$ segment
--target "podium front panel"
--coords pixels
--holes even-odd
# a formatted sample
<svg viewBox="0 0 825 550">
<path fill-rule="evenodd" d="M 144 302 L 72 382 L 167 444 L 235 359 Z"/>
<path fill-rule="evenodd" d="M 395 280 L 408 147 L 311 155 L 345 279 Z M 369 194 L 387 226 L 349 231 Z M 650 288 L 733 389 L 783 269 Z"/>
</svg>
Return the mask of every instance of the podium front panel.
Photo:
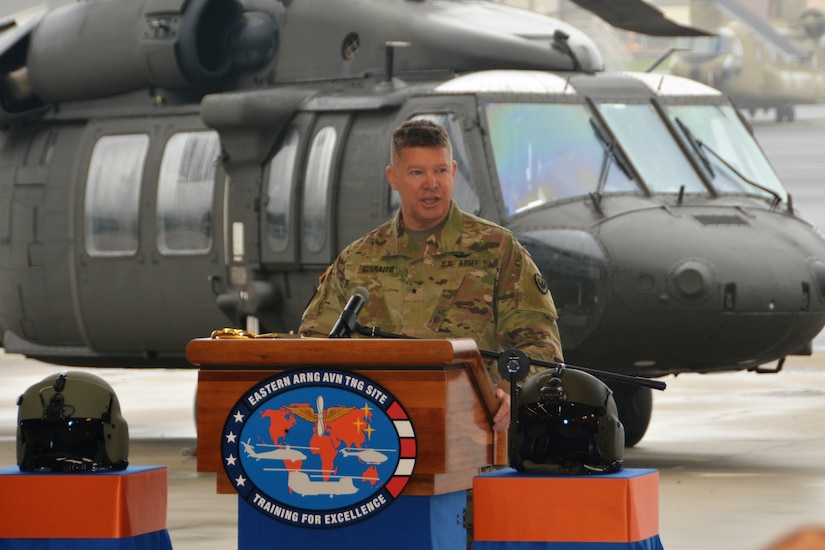
<svg viewBox="0 0 825 550">
<path fill-rule="evenodd" d="M 404 495 L 437 495 L 471 488 L 473 477 L 485 466 L 493 463 L 493 437 L 486 412 L 476 396 L 476 392 L 466 369 L 459 365 L 436 368 L 399 369 L 352 369 L 359 375 L 374 381 L 391 392 L 408 412 L 416 434 L 418 454 L 413 475 L 404 491 Z M 225 370 L 201 369 L 199 373 L 197 394 L 198 472 L 217 472 L 218 492 L 233 493 L 233 489 L 223 470 L 223 460 L 220 453 L 221 439 L 224 423 L 238 401 L 252 386 L 282 371 L 278 370 Z"/>
</svg>

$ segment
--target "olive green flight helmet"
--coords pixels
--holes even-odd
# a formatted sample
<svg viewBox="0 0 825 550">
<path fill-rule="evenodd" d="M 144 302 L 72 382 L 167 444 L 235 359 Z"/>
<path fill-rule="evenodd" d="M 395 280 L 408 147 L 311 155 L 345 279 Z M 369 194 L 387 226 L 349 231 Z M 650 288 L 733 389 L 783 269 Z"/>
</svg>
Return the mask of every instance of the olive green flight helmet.
<svg viewBox="0 0 825 550">
<path fill-rule="evenodd" d="M 563 367 L 535 373 L 518 390 L 514 417 L 511 421 L 509 436 L 509 464 L 520 472 L 551 474 L 560 473 L 571 474 L 606 473 L 618 471 L 623 464 L 624 429 L 619 419 L 611 388 L 595 377 L 583 371 Z"/>
<path fill-rule="evenodd" d="M 66 472 L 105 469 L 122 470 L 127 467 L 129 441 L 127 424 L 121 415 L 118 398 L 109 384 L 97 375 L 80 371 L 65 371 L 48 377 L 28 388 L 18 399 L 17 462 L 21 471 L 31 471 L 41 469 Z"/>
</svg>

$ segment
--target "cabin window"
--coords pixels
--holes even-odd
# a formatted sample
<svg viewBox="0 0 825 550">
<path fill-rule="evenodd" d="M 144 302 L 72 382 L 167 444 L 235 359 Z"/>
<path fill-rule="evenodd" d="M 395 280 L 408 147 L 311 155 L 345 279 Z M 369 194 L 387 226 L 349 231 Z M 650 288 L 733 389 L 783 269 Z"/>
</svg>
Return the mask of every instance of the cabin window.
<svg viewBox="0 0 825 550">
<path fill-rule="evenodd" d="M 309 252 L 316 253 L 321 252 L 326 244 L 327 212 L 327 202 L 337 137 L 337 133 L 334 127 L 327 126 L 321 129 L 315 136 L 312 143 L 308 159 L 304 187 L 302 214 L 302 236 L 304 245 Z"/>
<path fill-rule="evenodd" d="M 299 143 L 299 134 L 294 128 L 289 131 L 283 144 L 270 163 L 267 184 L 266 227 L 266 240 L 271 250 L 280 253 L 286 250 L 289 242 L 290 216 L 290 210 L 292 199 L 294 169 Z"/>
<path fill-rule="evenodd" d="M 639 192 L 638 188 L 619 167 L 610 150 L 610 145 L 600 140 L 591 121 L 592 113 L 585 104 L 489 103 L 485 107 L 490 139 L 502 196 L 508 217 L 537 208 L 549 203 L 594 192 Z"/>
<path fill-rule="evenodd" d="M 139 232 L 139 201 L 145 161 L 150 139 L 146 134 L 103 136 L 95 143 L 89 166 L 84 204 L 84 242 L 87 253 L 91 256 L 126 256 L 135 254 L 138 250 Z"/>
<path fill-rule="evenodd" d="M 213 131 L 175 133 L 166 144 L 161 165 L 158 188 L 156 222 L 157 248 L 163 254 L 189 255 L 207 253 L 212 244 L 212 217 L 216 168 L 220 155 L 219 135 Z"/>
</svg>

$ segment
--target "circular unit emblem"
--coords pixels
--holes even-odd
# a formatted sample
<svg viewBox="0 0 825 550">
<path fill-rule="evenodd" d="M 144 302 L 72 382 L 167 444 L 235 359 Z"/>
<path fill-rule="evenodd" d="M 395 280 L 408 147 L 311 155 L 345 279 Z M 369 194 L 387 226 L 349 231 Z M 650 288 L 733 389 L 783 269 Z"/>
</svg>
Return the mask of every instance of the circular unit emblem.
<svg viewBox="0 0 825 550">
<path fill-rule="evenodd" d="M 224 468 L 234 488 L 247 503 L 268 517 L 291 525 L 310 528 L 336 528 L 362 521 L 387 508 L 407 485 L 415 466 L 417 447 L 413 425 L 402 405 L 385 389 L 371 380 L 349 371 L 303 368 L 279 373 L 252 386 L 235 405 L 226 420 L 222 436 L 221 450 Z"/>
</svg>

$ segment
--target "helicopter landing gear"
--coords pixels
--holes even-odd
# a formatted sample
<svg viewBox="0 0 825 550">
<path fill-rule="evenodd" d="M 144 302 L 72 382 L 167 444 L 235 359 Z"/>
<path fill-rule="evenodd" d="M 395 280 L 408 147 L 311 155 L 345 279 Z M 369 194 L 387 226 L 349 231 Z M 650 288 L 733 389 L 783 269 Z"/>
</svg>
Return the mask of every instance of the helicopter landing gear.
<svg viewBox="0 0 825 550">
<path fill-rule="evenodd" d="M 793 122 L 795 118 L 795 109 L 793 104 L 780 104 L 776 109 L 776 122 L 782 122 L 786 121 L 789 122 Z"/>
<path fill-rule="evenodd" d="M 631 447 L 637 444 L 643 437 L 648 427 L 652 413 L 652 394 L 650 388 L 628 383 L 612 381 L 606 382 L 613 391 L 619 417 L 625 432 L 625 447 Z"/>
</svg>

